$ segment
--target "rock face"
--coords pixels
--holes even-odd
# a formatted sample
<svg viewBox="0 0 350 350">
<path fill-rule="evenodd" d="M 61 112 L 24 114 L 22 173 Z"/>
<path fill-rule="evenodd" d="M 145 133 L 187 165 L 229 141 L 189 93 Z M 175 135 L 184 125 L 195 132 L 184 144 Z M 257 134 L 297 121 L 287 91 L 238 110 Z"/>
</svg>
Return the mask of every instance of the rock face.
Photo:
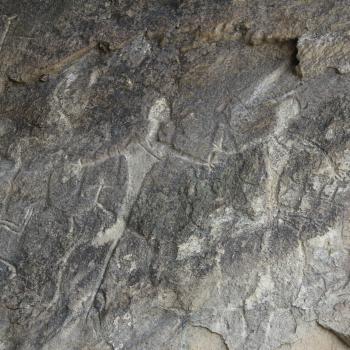
<svg viewBox="0 0 350 350">
<path fill-rule="evenodd" d="M 349 1 L 173 0 L 105 0 L 0 0 L 0 350 L 276 350 L 347 349 L 350 344 L 350 75 L 350 10 Z"/>
</svg>

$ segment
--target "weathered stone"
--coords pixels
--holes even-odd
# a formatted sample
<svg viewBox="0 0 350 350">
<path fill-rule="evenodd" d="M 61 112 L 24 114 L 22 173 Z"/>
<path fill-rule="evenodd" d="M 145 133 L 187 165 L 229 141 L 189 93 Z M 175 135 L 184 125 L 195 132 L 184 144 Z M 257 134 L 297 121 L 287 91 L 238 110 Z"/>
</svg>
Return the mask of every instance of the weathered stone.
<svg viewBox="0 0 350 350">
<path fill-rule="evenodd" d="M 110 1 L 2 0 L 0 8 L 0 350 L 113 350 L 272 350 L 347 349 L 350 337 L 350 209 L 350 127 L 349 32 L 350 10 L 348 1 L 195 1 L 161 0 Z"/>
<path fill-rule="evenodd" d="M 350 72 L 350 32 L 340 33 L 335 32 L 333 33 L 328 33 L 323 35 L 315 34 L 307 34 L 301 37 L 298 41 L 298 57 L 299 61 L 298 70 L 302 77 L 307 77 L 314 76 L 323 72 L 328 68 L 336 69 L 340 74 L 345 74 Z"/>
</svg>

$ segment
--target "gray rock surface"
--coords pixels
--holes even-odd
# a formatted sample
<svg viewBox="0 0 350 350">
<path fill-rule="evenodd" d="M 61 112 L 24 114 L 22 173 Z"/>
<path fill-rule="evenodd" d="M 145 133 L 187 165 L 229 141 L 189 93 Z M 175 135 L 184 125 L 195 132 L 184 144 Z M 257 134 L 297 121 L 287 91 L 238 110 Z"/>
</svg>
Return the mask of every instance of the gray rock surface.
<svg viewBox="0 0 350 350">
<path fill-rule="evenodd" d="M 105 0 L 0 0 L 0 350 L 47 350 L 341 350 L 350 347 L 350 96 L 350 1 L 211 0 Z"/>
</svg>

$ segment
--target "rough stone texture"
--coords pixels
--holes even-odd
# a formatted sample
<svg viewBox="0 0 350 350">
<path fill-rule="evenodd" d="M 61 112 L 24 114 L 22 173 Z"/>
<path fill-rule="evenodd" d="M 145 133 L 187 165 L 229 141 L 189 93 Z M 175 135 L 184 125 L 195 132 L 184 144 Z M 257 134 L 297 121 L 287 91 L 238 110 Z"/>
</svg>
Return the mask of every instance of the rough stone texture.
<svg viewBox="0 0 350 350">
<path fill-rule="evenodd" d="M 350 8 L 348 0 L 301 1 L 119 0 L 0 0 L 0 350 L 179 350 L 273 350 L 346 349 L 350 343 L 350 78 L 348 74 L 350 65 Z"/>
<path fill-rule="evenodd" d="M 350 73 L 350 31 L 347 33 L 328 33 L 324 35 L 318 36 L 314 34 L 302 36 L 298 41 L 298 46 L 299 72 L 304 77 L 313 76 L 321 73 L 328 68 L 333 68 L 339 71 L 340 74 Z"/>
</svg>

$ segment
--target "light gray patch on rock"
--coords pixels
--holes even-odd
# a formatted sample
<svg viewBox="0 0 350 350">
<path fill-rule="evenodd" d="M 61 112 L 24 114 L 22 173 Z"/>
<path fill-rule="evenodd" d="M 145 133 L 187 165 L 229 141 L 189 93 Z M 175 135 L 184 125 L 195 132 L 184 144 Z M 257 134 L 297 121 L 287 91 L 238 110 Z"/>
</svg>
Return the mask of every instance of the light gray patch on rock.
<svg viewBox="0 0 350 350">
<path fill-rule="evenodd" d="M 349 33 L 344 31 L 345 32 L 332 32 L 320 35 L 321 34 L 307 34 L 298 39 L 298 58 L 299 62 L 298 67 L 298 71 L 302 77 L 307 78 L 323 73 L 328 68 L 332 68 L 337 70 L 341 74 L 346 74 L 350 72 L 350 38 Z"/>
</svg>

